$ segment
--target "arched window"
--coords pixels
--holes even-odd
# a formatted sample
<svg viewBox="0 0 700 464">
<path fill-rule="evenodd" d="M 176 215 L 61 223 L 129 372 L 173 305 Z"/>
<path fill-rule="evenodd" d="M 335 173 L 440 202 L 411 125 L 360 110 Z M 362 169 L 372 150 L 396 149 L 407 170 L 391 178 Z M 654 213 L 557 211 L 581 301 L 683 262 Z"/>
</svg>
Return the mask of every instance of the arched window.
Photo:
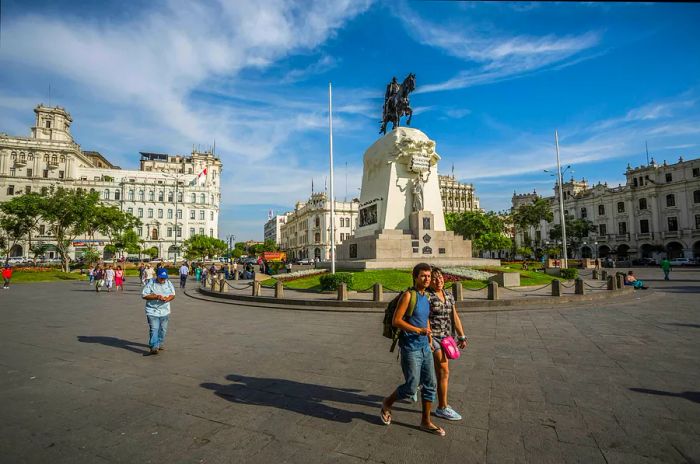
<svg viewBox="0 0 700 464">
<path fill-rule="evenodd" d="M 599 205 L 598 208 L 598 214 L 601 215 L 605 215 L 605 206 L 603 205 Z"/>
<path fill-rule="evenodd" d="M 316 228 L 320 227 L 320 218 L 321 217 L 317 216 L 315 218 L 315 226 Z"/>
<path fill-rule="evenodd" d="M 151 238 L 153 240 L 158 240 L 158 235 L 159 235 L 157 227 L 152 229 Z"/>
<path fill-rule="evenodd" d="M 675 206 L 675 195 L 673 194 L 670 194 L 666 195 L 666 203 L 667 207 L 671 207 Z"/>
<path fill-rule="evenodd" d="M 158 200 L 159 202 L 163 202 L 164 200 L 164 190 L 163 192 L 162 190 L 158 192 Z"/>
<path fill-rule="evenodd" d="M 103 192 L 103 200 L 109 200 L 110 198 L 110 191 L 107 189 L 106 188 Z"/>
<path fill-rule="evenodd" d="M 154 201 L 155 199 L 155 193 L 152 189 L 150 192 L 149 190 L 149 201 Z"/>
<path fill-rule="evenodd" d="M 173 202 L 174 200 L 174 193 L 172 191 L 168 191 L 168 202 Z"/>
<path fill-rule="evenodd" d="M 618 202 L 617 205 L 617 209 L 619 213 L 621 213 L 625 211 L 625 206 L 624 202 Z"/>
<path fill-rule="evenodd" d="M 582 207 L 581 210 L 581 218 L 586 218 L 587 216 L 587 209 L 584 207 Z"/>
<path fill-rule="evenodd" d="M 206 195 L 203 193 L 201 193 L 200 196 L 200 202 L 201 204 L 205 204 L 206 202 Z"/>
<path fill-rule="evenodd" d="M 133 201 L 134 199 L 134 190 L 129 190 L 128 193 L 128 199 L 129 201 Z"/>
<path fill-rule="evenodd" d="M 639 209 L 642 210 L 646 210 L 647 208 L 647 202 L 646 198 L 640 198 L 639 201 Z"/>
<path fill-rule="evenodd" d="M 138 199 L 140 201 L 144 201 L 145 197 L 145 193 L 144 190 L 139 190 Z"/>
<path fill-rule="evenodd" d="M 114 193 L 114 199 L 116 200 L 120 200 L 121 195 L 120 194 L 120 190 L 115 190 Z"/>
<path fill-rule="evenodd" d="M 193 193 L 191 195 L 191 203 L 196 203 L 196 195 L 197 194 Z"/>
</svg>

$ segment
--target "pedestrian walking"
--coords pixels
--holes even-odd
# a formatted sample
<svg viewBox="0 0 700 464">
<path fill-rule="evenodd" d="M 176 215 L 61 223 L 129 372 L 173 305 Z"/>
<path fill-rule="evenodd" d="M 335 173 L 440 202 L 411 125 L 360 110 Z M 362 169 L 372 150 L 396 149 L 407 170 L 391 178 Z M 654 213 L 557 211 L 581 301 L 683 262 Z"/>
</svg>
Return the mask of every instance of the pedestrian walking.
<svg viewBox="0 0 700 464">
<path fill-rule="evenodd" d="M 117 268 L 115 271 L 115 286 L 116 290 L 120 290 L 123 291 L 123 283 L 125 279 L 124 276 L 124 272 L 121 267 L 122 266 L 117 266 Z"/>
<path fill-rule="evenodd" d="M 2 270 L 3 285 L 3 289 L 9 289 L 9 287 L 13 272 L 11 267 L 7 263 Z"/>
<path fill-rule="evenodd" d="M 438 406 L 434 416 L 453 421 L 461 420 L 462 416 L 453 409 L 448 403 L 449 365 L 449 359 L 445 350 L 441 346 L 448 341 L 448 337 L 456 337 L 458 349 L 465 349 L 467 345 L 467 340 L 458 314 L 453 295 L 444 291 L 444 277 L 441 270 L 434 267 L 431 274 L 431 281 L 429 293 L 430 309 L 430 315 L 429 319 L 432 337 L 433 356 L 437 380 L 437 388 Z"/>
<path fill-rule="evenodd" d="M 292 272 L 292 264 L 291 262 L 287 262 L 285 266 L 288 274 Z"/>
<path fill-rule="evenodd" d="M 92 267 L 91 266 L 88 270 L 89 285 L 92 285 L 94 281 L 94 268 Z"/>
<path fill-rule="evenodd" d="M 99 294 L 100 288 L 100 287 L 104 286 L 104 271 L 100 265 L 97 265 L 95 269 L 94 274 L 95 289 Z"/>
<path fill-rule="evenodd" d="M 184 289 L 185 287 L 186 289 L 186 284 L 189 273 L 189 268 L 186 261 L 183 261 L 182 265 L 179 270 L 180 282 L 180 288 Z"/>
<path fill-rule="evenodd" d="M 196 265 L 194 270 L 195 278 L 196 282 L 200 282 L 202 274 L 202 269 L 200 266 Z"/>
<path fill-rule="evenodd" d="M 153 280 L 155 276 L 155 272 L 153 268 L 148 264 L 146 264 L 144 271 L 144 275 L 143 284 L 145 285 L 149 282 L 153 281 Z"/>
<path fill-rule="evenodd" d="M 667 257 L 664 257 L 662 261 L 661 262 L 660 267 L 662 268 L 664 275 L 664 280 L 670 280 L 669 275 L 669 274 L 671 270 L 671 264 Z"/>
<path fill-rule="evenodd" d="M 170 303 L 175 297 L 175 291 L 171 282 L 168 277 L 167 269 L 162 268 L 157 271 L 156 279 L 148 282 L 142 292 L 142 298 L 146 300 L 145 309 L 146 316 L 149 327 L 149 352 L 144 355 L 156 355 L 161 351 L 165 349 L 164 344 L 169 322 L 170 308 Z"/>
<path fill-rule="evenodd" d="M 115 274 L 115 270 L 114 270 L 112 265 L 110 265 L 105 271 L 105 277 L 104 275 L 105 285 L 106 287 L 108 292 L 111 292 L 111 290 L 114 286 Z"/>
<path fill-rule="evenodd" d="M 405 382 L 383 400 L 380 417 L 385 426 L 390 424 L 392 419 L 391 410 L 392 405 L 398 400 L 411 398 L 418 388 L 422 385 L 422 414 L 420 426 L 421 430 L 440 436 L 445 436 L 445 430 L 431 422 L 431 411 L 432 403 L 436 397 L 436 381 L 430 336 L 431 330 L 429 322 L 430 306 L 428 296 L 426 291 L 430 284 L 431 278 L 431 266 L 425 263 L 421 263 L 415 266 L 412 273 L 414 282 L 413 291 L 406 291 L 401 297 L 394 313 L 392 323 L 393 327 L 401 330 L 398 343 L 400 348 L 401 364 Z M 407 309 L 415 296 L 415 305 L 410 316 L 406 317 Z"/>
</svg>

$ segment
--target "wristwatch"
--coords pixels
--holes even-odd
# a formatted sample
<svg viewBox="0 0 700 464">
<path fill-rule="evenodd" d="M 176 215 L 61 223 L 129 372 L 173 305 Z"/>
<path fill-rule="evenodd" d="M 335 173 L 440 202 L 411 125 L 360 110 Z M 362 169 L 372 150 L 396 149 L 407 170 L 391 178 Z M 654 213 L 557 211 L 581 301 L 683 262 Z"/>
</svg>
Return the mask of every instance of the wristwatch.
<svg viewBox="0 0 700 464">
<path fill-rule="evenodd" d="M 465 336 L 457 336 L 457 341 L 467 341 L 467 337 Z"/>
</svg>

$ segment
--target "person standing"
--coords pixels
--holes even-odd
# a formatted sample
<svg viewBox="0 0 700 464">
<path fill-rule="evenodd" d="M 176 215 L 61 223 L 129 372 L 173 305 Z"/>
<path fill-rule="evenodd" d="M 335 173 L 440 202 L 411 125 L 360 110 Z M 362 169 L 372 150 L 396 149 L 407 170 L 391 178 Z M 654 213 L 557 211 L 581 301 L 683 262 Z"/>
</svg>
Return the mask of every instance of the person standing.
<svg viewBox="0 0 700 464">
<path fill-rule="evenodd" d="M 667 257 L 664 257 L 660 264 L 661 269 L 662 268 L 664 275 L 664 280 L 670 280 L 669 275 L 669 274 L 671 270 L 671 264 Z"/>
<path fill-rule="evenodd" d="M 121 267 L 122 266 L 117 266 L 117 268 L 115 271 L 115 289 L 123 291 L 124 273 L 124 272 Z"/>
<path fill-rule="evenodd" d="M 89 285 L 92 285 L 94 281 L 94 269 L 93 267 L 89 267 L 88 271 Z"/>
<path fill-rule="evenodd" d="M 456 336 L 458 348 L 466 349 L 467 341 L 456 307 L 454 298 L 452 294 L 444 291 L 444 277 L 441 270 L 434 267 L 431 274 L 431 281 L 429 293 L 430 309 L 430 316 L 429 320 L 432 333 L 433 355 L 437 380 L 437 386 L 438 406 L 434 416 L 453 421 L 461 420 L 462 416 L 453 409 L 447 402 L 449 378 L 449 361 L 441 345 L 441 341 L 447 337 Z M 459 281 L 454 284 L 459 285 Z"/>
<path fill-rule="evenodd" d="M 146 264 L 144 271 L 144 285 L 145 285 L 149 282 L 153 281 L 154 279 L 155 274 L 154 269 L 149 265 L 151 264 Z"/>
<path fill-rule="evenodd" d="M 104 286 L 104 271 L 101 266 L 102 265 L 97 265 L 94 272 L 94 279 L 96 292 L 99 293 L 99 291 L 100 287 Z"/>
<path fill-rule="evenodd" d="M 9 289 L 10 282 L 12 277 L 12 269 L 9 265 L 5 265 L 2 271 L 2 275 L 4 283 L 3 284 L 3 289 Z"/>
<path fill-rule="evenodd" d="M 142 292 L 142 298 L 146 300 L 145 311 L 149 328 L 149 352 L 144 355 L 156 355 L 161 351 L 165 349 L 163 345 L 167 331 L 171 309 L 170 308 L 170 303 L 175 297 L 175 291 L 171 282 L 168 278 L 167 269 L 162 268 L 158 270 L 155 280 L 148 281 Z"/>
<path fill-rule="evenodd" d="M 401 330 L 398 343 L 400 348 L 401 366 L 404 376 L 405 382 L 387 397 L 383 399 L 380 418 L 385 425 L 389 425 L 392 419 L 391 412 L 392 405 L 398 400 L 411 398 L 421 384 L 422 405 L 421 430 L 440 436 L 445 436 L 445 430 L 431 422 L 431 411 L 432 403 L 436 397 L 436 381 L 431 343 L 431 329 L 429 321 L 430 307 L 428 296 L 426 291 L 430 284 L 431 278 L 431 266 L 425 263 L 421 263 L 415 266 L 412 273 L 414 282 L 413 290 L 404 292 L 399 301 L 393 316 L 392 326 Z M 415 304 L 412 314 L 406 318 L 406 312 L 415 294 Z"/>
<path fill-rule="evenodd" d="M 186 289 L 186 283 L 189 273 L 189 268 L 186 261 L 183 261 L 182 265 L 179 270 L 180 282 L 180 288 L 184 289 L 185 287 Z"/>
<path fill-rule="evenodd" d="M 107 289 L 108 292 L 111 292 L 112 287 L 114 286 L 115 272 L 112 265 L 110 265 L 105 271 L 105 285 Z"/>
</svg>

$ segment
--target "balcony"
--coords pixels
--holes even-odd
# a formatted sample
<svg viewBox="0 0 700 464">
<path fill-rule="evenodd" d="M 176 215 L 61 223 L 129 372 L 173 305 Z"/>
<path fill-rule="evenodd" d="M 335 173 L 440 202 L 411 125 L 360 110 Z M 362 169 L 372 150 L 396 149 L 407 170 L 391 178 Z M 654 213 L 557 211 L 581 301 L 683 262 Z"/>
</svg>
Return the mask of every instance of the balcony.
<svg viewBox="0 0 700 464">
<path fill-rule="evenodd" d="M 700 228 L 696 228 L 698 229 L 692 229 L 690 232 L 692 237 L 700 237 Z"/>
<path fill-rule="evenodd" d="M 628 241 L 629 239 L 629 234 L 627 233 L 623 233 L 625 234 L 616 234 L 614 237 L 616 241 Z"/>
<path fill-rule="evenodd" d="M 57 169 L 59 166 L 59 161 L 57 160 L 49 160 L 51 161 L 47 161 L 46 164 L 48 169 L 53 170 Z"/>
<path fill-rule="evenodd" d="M 21 168 L 26 166 L 27 164 L 27 163 L 26 159 L 16 159 L 14 162 L 14 167 L 17 168 Z"/>
<path fill-rule="evenodd" d="M 653 238 L 653 234 L 651 233 L 637 233 L 636 235 L 636 239 L 639 240 L 652 240 Z"/>
<path fill-rule="evenodd" d="M 664 239 L 676 238 L 680 238 L 681 233 L 678 231 L 670 231 L 666 232 L 663 232 L 662 234 Z"/>
</svg>

